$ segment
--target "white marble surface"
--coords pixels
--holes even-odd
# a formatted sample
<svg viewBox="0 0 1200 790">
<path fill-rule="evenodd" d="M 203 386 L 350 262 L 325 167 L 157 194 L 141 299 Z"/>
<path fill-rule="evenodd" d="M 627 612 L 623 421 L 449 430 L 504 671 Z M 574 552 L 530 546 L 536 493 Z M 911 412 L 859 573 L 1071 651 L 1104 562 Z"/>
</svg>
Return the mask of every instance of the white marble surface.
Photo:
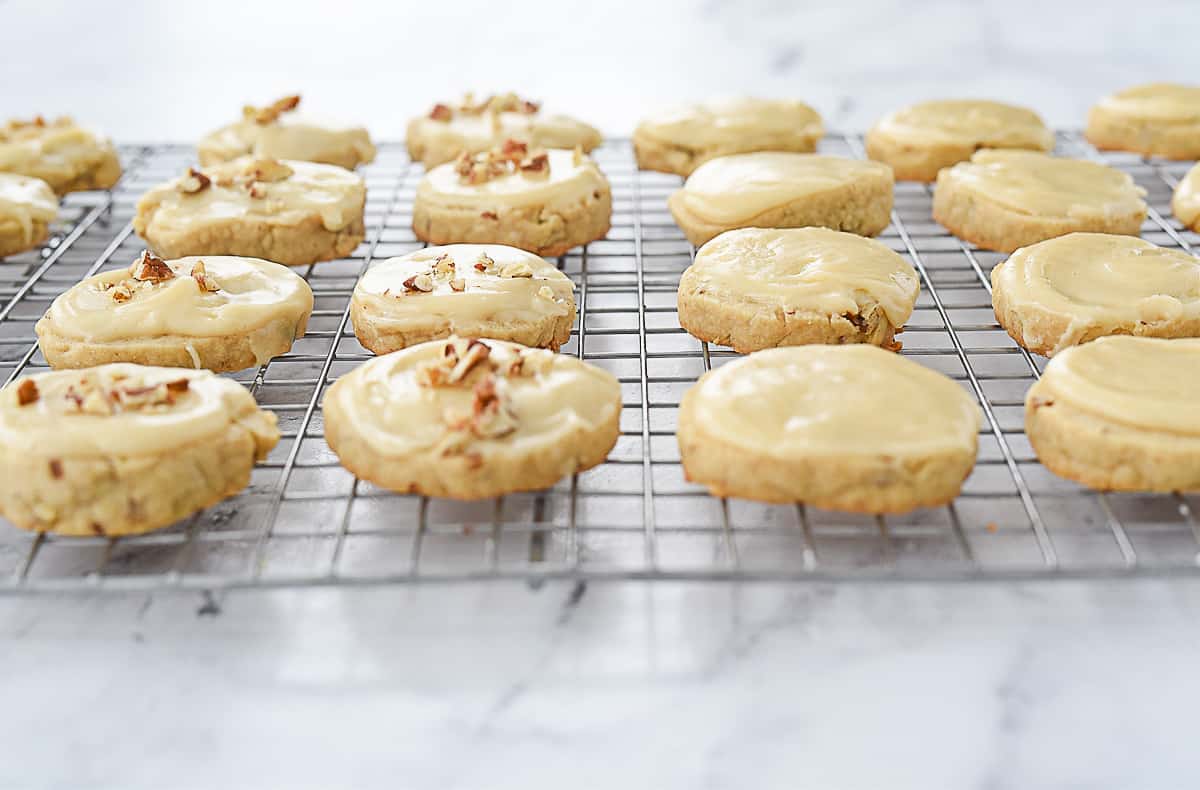
<svg viewBox="0 0 1200 790">
<path fill-rule="evenodd" d="M 612 583 L 591 586 L 575 605 L 571 585 L 493 585 L 235 594 L 204 615 L 197 596 L 0 598 L 0 788 L 222 788 L 311 787 L 496 788 L 1020 788 L 1187 788 L 1200 772 L 1189 726 L 1200 707 L 1200 587 L 1192 582 L 1111 582 L 1029 584 L 825 586 Z M 840 128 L 860 129 L 898 103 L 939 95 L 983 95 L 1029 103 L 1057 125 L 1078 126 L 1093 98 L 1125 83 L 1200 75 L 1194 0 L 1154 3 L 997 1 L 912 3 L 630 2 L 571 4 L 284 2 L 92 2 L 0 0 L 0 116 L 68 112 L 104 127 L 120 140 L 189 139 L 232 116 L 243 102 L 301 89 L 311 107 L 367 122 L 378 137 L 399 137 L 407 116 L 462 88 L 519 89 L 624 134 L 640 114 L 668 99 L 737 92 L 806 97 Z"/>
<path fill-rule="evenodd" d="M 985 790 L 1059 788 L 1185 788 L 1194 786 L 1200 763 L 1190 729 L 1200 703 L 1196 674 L 1199 590 L 1193 585 L 1140 582 L 1102 586 L 1066 582 L 1012 586 L 724 586 L 689 584 L 599 584 L 575 600 L 570 585 L 551 584 L 534 593 L 522 585 L 232 595 L 222 601 L 219 615 L 198 615 L 198 597 L 0 602 L 1 787 L 252 788 L 402 787 L 407 788 L 860 788 Z"/>
</svg>

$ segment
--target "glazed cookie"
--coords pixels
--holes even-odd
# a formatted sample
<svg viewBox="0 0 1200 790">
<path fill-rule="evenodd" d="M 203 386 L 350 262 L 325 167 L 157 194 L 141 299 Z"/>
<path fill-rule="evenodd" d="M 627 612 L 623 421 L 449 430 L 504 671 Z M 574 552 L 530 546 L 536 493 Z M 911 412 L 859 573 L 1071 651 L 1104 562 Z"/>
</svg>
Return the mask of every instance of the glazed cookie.
<svg viewBox="0 0 1200 790">
<path fill-rule="evenodd" d="M 0 128 L 0 172 L 9 172 L 44 180 L 59 196 L 69 192 L 110 188 L 116 184 L 122 173 L 118 155 L 111 141 L 94 131 L 78 126 L 72 119 L 65 117 L 49 122 L 38 116 L 31 121 L 12 120 Z"/>
<path fill-rule="evenodd" d="M 133 226 L 158 254 L 170 258 L 198 255 L 232 255 L 261 258 L 287 265 L 304 265 L 348 256 L 364 238 L 365 181 L 342 167 L 298 161 L 244 158 L 206 168 L 203 172 L 191 169 L 183 175 L 150 190 L 139 200 Z"/>
<path fill-rule="evenodd" d="M 1081 231 L 1137 235 L 1146 216 L 1145 192 L 1127 173 L 1090 161 L 1059 158 L 1036 152 L 1008 150 L 985 150 L 977 152 L 971 159 L 940 171 L 933 200 L 933 217 L 955 235 L 984 249 L 1007 252 L 1050 238 Z"/>
<path fill-rule="evenodd" d="M 813 345 L 760 351 L 709 371 L 684 395 L 679 412 L 678 439 L 686 478 L 706 486 L 712 494 L 777 503 L 803 502 L 820 508 L 865 513 L 891 513 L 944 504 L 954 498 L 975 463 L 980 414 L 974 400 L 953 380 L 901 356 L 870 345 Z"/>
<path fill-rule="evenodd" d="M 876 235 L 887 227 L 893 203 L 893 180 L 890 168 L 879 163 L 810 154 L 778 152 L 759 152 L 721 157 L 702 164 L 668 200 L 670 211 L 689 241 L 698 247 L 726 230 L 748 227 L 789 227 L 822 226 L 868 236 Z"/>
<path fill-rule="evenodd" d="M 327 441 L 345 467 L 358 476 L 390 490 L 458 499 L 477 499 L 549 487 L 560 479 L 602 463 L 618 439 L 621 388 L 614 375 L 572 357 L 496 340 L 470 340 L 453 337 L 416 345 L 370 361 L 338 380 L 327 393 L 323 405 Z"/>
<path fill-rule="evenodd" d="M 572 248 L 604 237 L 610 228 L 613 196 L 607 180 L 592 160 L 577 150 L 534 151 L 517 141 L 507 141 L 503 146 L 481 154 L 460 156 L 456 162 L 439 166 L 430 171 L 418 185 L 413 210 L 413 230 L 418 239 L 433 244 L 466 243 L 505 244 L 548 257 L 560 256 Z"/>
<path fill-rule="evenodd" d="M 679 324 L 691 334 L 704 341 L 729 346 L 743 353 L 782 345 L 866 343 L 892 348 L 899 347 L 892 339 L 911 315 L 919 290 L 919 279 L 912 265 L 882 243 L 856 235 L 823 228 L 768 229 L 748 228 L 724 232 L 701 247 L 680 280 L 678 300 Z"/>
<path fill-rule="evenodd" d="M 379 355 L 420 343 L 455 335 L 501 339 L 534 347 L 548 347 L 555 350 L 569 339 L 575 316 L 573 285 L 568 277 L 539 256 L 512 247 L 461 244 L 426 248 L 402 257 L 393 258 L 372 266 L 356 285 L 351 302 L 351 318 L 356 335 L 363 346 Z"/>
<path fill-rule="evenodd" d="M 427 115 L 415 118 L 407 126 L 406 143 L 410 157 L 428 169 L 454 160 L 464 153 L 471 154 L 484 152 L 510 139 L 526 143 L 530 148 L 571 149 L 578 147 L 586 153 L 598 147 L 603 139 L 595 128 L 567 116 L 545 114 L 538 103 L 522 99 L 511 92 L 489 97 L 477 103 L 469 93 L 458 105 L 436 104 Z"/>
<path fill-rule="evenodd" d="M 1200 259 L 1184 252 L 1162 248 L 1138 238 L 1106 234 L 1074 233 L 1022 248 L 992 270 L 993 304 L 998 321 L 1019 344 L 1031 352 L 1051 356 L 1067 348 L 1109 335 L 1129 335 L 1170 338 L 1200 336 Z"/>
<path fill-rule="evenodd" d="M 58 199 L 52 189 L 41 179 L 0 172 L 0 259 L 42 245 L 49 236 L 49 224 L 55 219 L 58 209 Z"/>
<path fill-rule="evenodd" d="M 1053 358 L 1025 398 L 1025 432 L 1040 461 L 1056 474 L 1096 489 L 1130 491 L 1200 490 L 1200 407 L 1195 396 L 1200 383 L 1200 340 L 1113 336 L 1068 349 Z"/>
<path fill-rule="evenodd" d="M 1121 150 L 1181 160 L 1200 158 L 1200 86 L 1165 83 L 1154 83 L 1129 88 L 1107 97 L 1090 109 L 1085 137 L 1096 147 L 1103 150 Z"/>
<path fill-rule="evenodd" d="M 58 296 L 36 326 L 40 349 L 52 368 L 80 368 L 113 362 L 208 369 L 217 372 L 234 371 L 261 365 L 291 349 L 293 340 L 303 336 L 314 301 L 309 285 L 292 271 L 266 260 L 217 256 L 163 260 L 145 251 L 132 266 L 91 276 Z"/>
<path fill-rule="evenodd" d="M 973 153 L 981 148 L 1022 149 L 1050 152 L 1054 146 L 1054 135 L 1035 112 L 1022 107 L 991 101 L 969 100 L 943 100 L 919 103 L 886 115 L 867 133 L 865 140 L 867 152 L 871 159 L 891 165 L 897 180 L 933 182 L 941 169 L 971 158 Z"/>
<path fill-rule="evenodd" d="M 670 109 L 642 121 L 635 130 L 632 140 L 639 168 L 687 176 L 706 161 L 731 154 L 764 151 L 812 152 L 823 134 L 822 120 L 815 110 L 800 101 L 739 98 L 713 100 Z"/>
<path fill-rule="evenodd" d="M 301 97 L 293 94 L 264 107 L 244 106 L 241 120 L 220 128 L 201 139 L 197 146 L 200 164 L 205 167 L 248 155 L 261 158 L 305 161 L 335 165 L 350 169 L 374 160 L 376 151 L 365 128 L 339 124 L 311 118 L 295 112 Z"/>
<path fill-rule="evenodd" d="M 1190 169 L 1177 185 L 1174 191 L 1171 204 L 1172 211 L 1184 226 L 1200 233 L 1200 163 Z"/>
<path fill-rule="evenodd" d="M 79 371 L 56 371 L 20 378 L 0 391 L 0 512 L 19 528 L 70 536 L 117 536 L 138 534 L 167 526 L 241 491 L 249 482 L 251 469 L 280 439 L 275 414 L 259 409 L 250 393 L 237 382 L 207 372 L 142 366 L 121 363 Z"/>
</svg>

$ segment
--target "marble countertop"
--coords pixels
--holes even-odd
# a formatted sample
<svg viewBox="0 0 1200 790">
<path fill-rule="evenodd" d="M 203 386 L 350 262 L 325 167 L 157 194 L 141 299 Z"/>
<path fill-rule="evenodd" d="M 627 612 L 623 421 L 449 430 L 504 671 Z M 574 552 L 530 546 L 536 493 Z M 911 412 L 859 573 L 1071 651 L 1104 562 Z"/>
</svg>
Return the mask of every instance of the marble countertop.
<svg viewBox="0 0 1200 790">
<path fill-rule="evenodd" d="M 1200 651 L 1200 585 L 1192 581 L 1111 581 L 1011 584 L 740 585 L 707 583 L 481 584 L 382 589 L 242 592 L 209 603 L 193 595 L 0 598 L 0 788 L 366 788 L 910 788 L 931 789 L 1178 788 L 1194 786 L 1200 762 L 1186 729 L 1200 703 L 1195 667 Z M 1126 83 L 1200 75 L 1193 0 L 1154 3 L 904 0 L 791 5 L 764 0 L 642 3 L 550 4 L 340 2 L 71 3 L 64 0 L 0 0 L 0 116 L 71 113 L 124 141 L 189 140 L 236 115 L 241 104 L 299 90 L 313 109 L 366 123 L 378 138 L 399 138 L 408 116 L 469 86 L 481 91 L 515 89 L 623 135 L 649 109 L 677 99 L 740 93 L 805 97 L 838 129 L 864 129 L 881 113 L 914 99 L 981 95 L 1028 104 L 1057 126 L 1078 127 L 1093 99 Z"/>
</svg>

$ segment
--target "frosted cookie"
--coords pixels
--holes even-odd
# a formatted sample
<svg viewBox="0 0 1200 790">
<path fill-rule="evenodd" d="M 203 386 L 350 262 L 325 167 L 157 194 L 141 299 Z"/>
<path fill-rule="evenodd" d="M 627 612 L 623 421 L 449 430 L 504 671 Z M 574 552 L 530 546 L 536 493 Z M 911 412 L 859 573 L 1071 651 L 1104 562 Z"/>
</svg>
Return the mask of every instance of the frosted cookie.
<svg viewBox="0 0 1200 790">
<path fill-rule="evenodd" d="M 1099 337 L 1116 334 L 1166 338 L 1200 336 L 1200 259 L 1181 251 L 1161 248 L 1138 238 L 1106 234 L 1074 233 L 1022 248 L 992 270 L 993 304 L 998 321 L 1019 344 L 1031 352 L 1049 356 Z"/>
<path fill-rule="evenodd" d="M 954 498 L 975 462 L 980 416 L 974 400 L 953 380 L 901 356 L 870 345 L 841 346 L 815 345 L 760 351 L 709 371 L 684 395 L 679 412 L 678 439 L 686 478 L 706 486 L 712 494 L 780 503 L 801 502 L 827 509 L 871 513 L 890 513 L 943 504 Z"/>
<path fill-rule="evenodd" d="M 789 227 L 822 226 L 869 236 L 878 234 L 887 227 L 893 203 L 893 180 L 890 168 L 879 163 L 810 154 L 775 152 L 759 152 L 721 157 L 700 165 L 668 200 L 670 211 L 690 242 L 698 246 L 727 230 L 746 227 Z"/>
<path fill-rule="evenodd" d="M 44 180 L 59 196 L 69 192 L 109 188 L 115 185 L 121 176 L 121 165 L 116 151 L 110 140 L 95 131 L 79 126 L 70 118 L 64 117 L 49 122 L 37 115 L 32 121 L 11 120 L 0 128 L 0 171 L 28 176 Z"/>
<path fill-rule="evenodd" d="M 824 228 L 767 229 L 747 228 L 725 232 L 703 245 L 680 279 L 678 299 L 679 324 L 693 336 L 712 343 L 730 346 L 742 353 L 783 345 L 866 343 L 892 348 L 899 347 L 892 339 L 910 317 L 920 288 L 915 268 L 881 242 Z"/>
<path fill-rule="evenodd" d="M 1078 231 L 1137 235 L 1146 216 L 1145 192 L 1127 173 L 1090 161 L 1059 158 L 1036 152 L 1005 150 L 985 150 L 977 152 L 971 159 L 940 171 L 933 200 L 933 217 L 955 235 L 985 249 L 1008 252 L 1040 241 Z"/>
<path fill-rule="evenodd" d="M 534 347 L 548 347 L 555 350 L 568 340 L 575 315 L 573 284 L 567 276 L 539 256 L 512 247 L 461 244 L 427 248 L 373 265 L 357 283 L 351 301 L 351 320 L 361 345 L 379 355 L 420 343 L 454 335 L 495 338 Z"/>
<path fill-rule="evenodd" d="M 259 409 L 250 393 L 237 382 L 205 372 L 115 363 L 82 371 L 56 371 L 20 378 L 0 391 L 0 512 L 19 528 L 71 536 L 117 536 L 137 534 L 164 527 L 241 491 L 249 482 L 251 469 L 280 439 L 274 414 Z"/>
<path fill-rule="evenodd" d="M 813 152 L 823 133 L 822 120 L 815 110 L 800 101 L 748 98 L 710 100 L 695 104 L 671 108 L 644 120 L 636 127 L 632 140 L 639 168 L 687 176 L 701 164 L 711 159 L 732 154 L 762 151 Z"/>
<path fill-rule="evenodd" d="M 407 127 L 406 142 L 410 157 L 428 169 L 454 160 L 463 153 L 472 154 L 486 151 L 510 139 L 526 143 L 531 149 L 542 148 L 574 149 L 578 147 L 586 153 L 601 145 L 601 134 L 592 126 L 564 115 L 545 114 L 538 103 L 523 99 L 512 93 L 494 95 L 477 102 L 469 93 L 459 104 L 436 104 L 427 115 L 412 119 Z"/>
<path fill-rule="evenodd" d="M 915 104 L 884 116 L 867 134 L 865 140 L 867 152 L 871 159 L 891 165 L 897 180 L 934 181 L 941 169 L 969 159 L 980 148 L 1019 149 L 1050 151 L 1054 146 L 1054 135 L 1035 112 L 1022 107 L 992 101 L 970 100 L 941 100 Z"/>
<path fill-rule="evenodd" d="M 1186 85 L 1167 83 L 1153 83 L 1129 88 L 1107 97 L 1091 108 L 1088 116 L 1086 138 L 1099 149 L 1128 151 L 1174 159 L 1200 159 L 1200 85 Z"/>
<path fill-rule="evenodd" d="M 495 340 L 471 340 L 455 337 L 416 345 L 370 361 L 339 379 L 327 392 L 323 405 L 327 441 L 345 467 L 360 477 L 390 490 L 459 499 L 477 499 L 549 487 L 560 479 L 602 463 L 618 438 L 622 391 L 614 375 L 569 356 Z"/>
<path fill-rule="evenodd" d="M 376 150 L 365 128 L 313 118 L 296 112 L 301 97 L 293 94 L 264 107 L 245 106 L 240 120 L 222 127 L 202 138 L 197 145 L 200 164 L 205 167 L 249 155 L 258 158 L 306 161 L 336 165 L 349 169 L 374 161 Z"/>
<path fill-rule="evenodd" d="M 1173 193 L 1171 204 L 1171 210 L 1184 226 L 1200 233 L 1200 164 L 1192 167 L 1180 181 L 1177 185 Z"/>
<path fill-rule="evenodd" d="M 158 254 L 171 259 L 195 255 L 232 255 L 261 258 L 287 265 L 304 265 L 348 256 L 364 238 L 365 181 L 342 167 L 298 161 L 244 158 L 198 170 L 191 169 L 179 177 L 151 189 L 138 202 L 133 226 Z"/>
<path fill-rule="evenodd" d="M 0 172 L 0 259 L 42 245 L 49 236 L 49 225 L 57 216 L 58 198 L 50 187 L 41 179 Z"/>
<path fill-rule="evenodd" d="M 454 162 L 432 169 L 418 185 L 413 208 L 413 230 L 418 239 L 433 244 L 466 243 L 505 244 L 549 257 L 560 256 L 572 248 L 605 237 L 611 225 L 612 199 L 609 183 L 592 160 L 577 150 L 535 151 L 516 141 L 508 141 L 502 146 L 480 154 L 461 156 Z"/>
<path fill-rule="evenodd" d="M 293 341 L 303 335 L 314 303 L 310 286 L 292 271 L 271 262 L 248 258 L 215 256 L 163 260 L 146 251 L 129 268 L 100 273 L 82 281 L 57 297 L 35 327 L 45 361 L 53 368 L 81 368 L 113 362 L 129 362 L 147 365 L 202 368 L 224 373 L 261 365 L 291 349 Z"/>
<path fill-rule="evenodd" d="M 1041 463 L 1058 475 L 1101 490 L 1144 491 L 1200 490 L 1200 403 L 1195 396 L 1200 384 L 1200 340 L 1143 338 L 1112 336 L 1063 351 L 1052 359 L 1041 377 L 1027 393 L 1025 404 L 1025 431 Z"/>
</svg>

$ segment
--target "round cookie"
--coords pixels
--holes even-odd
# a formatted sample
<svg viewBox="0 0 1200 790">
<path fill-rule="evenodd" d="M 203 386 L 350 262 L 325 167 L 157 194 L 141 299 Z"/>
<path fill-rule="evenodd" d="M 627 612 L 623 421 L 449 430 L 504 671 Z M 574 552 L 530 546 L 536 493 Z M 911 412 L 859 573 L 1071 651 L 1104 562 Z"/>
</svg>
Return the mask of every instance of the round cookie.
<svg viewBox="0 0 1200 790">
<path fill-rule="evenodd" d="M 1200 233 L 1200 163 L 1190 169 L 1176 186 L 1172 196 L 1171 207 L 1172 211 L 1184 226 Z"/>
<path fill-rule="evenodd" d="M 1099 149 L 1128 151 L 1180 160 L 1200 158 L 1200 85 L 1187 85 L 1167 83 L 1153 83 L 1128 88 L 1103 99 L 1089 110 L 1086 131 L 1087 140 Z"/>
<path fill-rule="evenodd" d="M 116 150 L 110 140 L 95 131 L 79 126 L 66 116 L 50 122 L 37 115 L 32 121 L 11 120 L 0 128 L 0 172 L 14 173 L 44 180 L 57 194 L 97 189 L 107 189 L 115 185 L 121 176 L 121 166 Z"/>
<path fill-rule="evenodd" d="M 1040 462 L 1056 474 L 1096 489 L 1126 491 L 1200 491 L 1200 404 L 1195 396 L 1200 384 L 1200 340 L 1113 336 L 1068 349 L 1053 358 L 1025 398 L 1025 432 Z"/>
<path fill-rule="evenodd" d="M 1022 248 L 992 270 L 993 304 L 998 321 L 1021 346 L 1034 353 L 1051 356 L 1071 347 L 1108 335 L 1129 335 L 1167 338 L 1200 336 L 1200 259 L 1179 250 L 1165 249 L 1138 238 L 1107 234 L 1073 233 Z"/>
<path fill-rule="evenodd" d="M 427 170 L 454 160 L 464 153 L 471 154 L 484 152 L 511 139 L 523 142 L 531 149 L 573 149 L 578 147 L 584 152 L 590 152 L 602 143 L 601 135 L 594 127 L 570 117 L 543 113 L 539 104 L 519 97 L 512 92 L 488 97 L 477 103 L 469 93 L 459 104 L 436 104 L 427 115 L 412 119 L 407 127 L 406 142 L 410 158 L 421 163 Z"/>
<path fill-rule="evenodd" d="M 347 469 L 363 479 L 394 491 L 460 499 L 477 499 L 549 487 L 564 477 L 602 463 L 618 439 L 621 405 L 621 388 L 613 374 L 569 356 L 495 340 L 471 340 L 453 337 L 416 345 L 370 361 L 337 380 L 325 396 L 323 407 L 327 442 Z"/>
<path fill-rule="evenodd" d="M 955 381 L 899 355 L 868 345 L 812 345 L 760 351 L 709 371 L 683 397 L 679 413 L 678 438 L 686 478 L 706 486 L 712 494 L 776 503 L 802 502 L 820 508 L 865 513 L 891 513 L 944 504 L 955 497 L 975 463 L 980 416 L 978 406 Z"/>
<path fill-rule="evenodd" d="M 549 258 L 563 255 L 570 249 L 605 237 L 611 225 L 612 201 L 610 185 L 593 161 L 578 150 L 534 151 L 518 141 L 508 141 L 502 146 L 481 154 L 460 156 L 455 162 L 435 167 L 419 182 L 413 208 L 413 230 L 418 239 L 433 244 L 467 243 L 500 244 L 517 247 Z"/>
<path fill-rule="evenodd" d="M 280 440 L 275 415 L 259 409 L 250 393 L 237 382 L 205 372 L 114 363 L 82 371 L 54 371 L 18 379 L 0 391 L 0 512 L 19 528 L 70 536 L 117 536 L 137 534 L 164 527 L 239 492 L 249 483 L 251 470 Z"/>
<path fill-rule="evenodd" d="M 1070 232 L 1086 232 L 1137 235 L 1147 214 L 1144 192 L 1127 173 L 1095 162 L 1053 157 L 1042 153 L 1012 150 L 981 150 L 968 161 L 943 169 L 938 175 L 933 202 L 933 217 L 953 234 L 984 249 L 1007 252 Z"/>
<path fill-rule="evenodd" d="M 824 132 L 821 118 L 815 110 L 800 101 L 750 98 L 712 100 L 668 109 L 640 122 L 634 132 L 632 141 L 639 168 L 688 176 L 701 164 L 715 158 L 732 154 L 760 151 L 813 152 Z"/>
<path fill-rule="evenodd" d="M 345 257 L 354 251 L 365 235 L 363 215 L 366 197 L 365 180 L 342 167 L 300 161 L 244 158 L 198 170 L 191 169 L 181 176 L 151 189 L 139 200 L 132 226 L 158 254 L 171 259 L 196 255 L 231 255 L 260 258 L 287 265 L 303 265 Z"/>
<path fill-rule="evenodd" d="M 939 100 L 915 104 L 884 116 L 865 136 L 866 149 L 870 158 L 891 165 L 897 180 L 933 182 L 941 169 L 969 159 L 980 148 L 1019 149 L 1050 151 L 1054 146 L 1054 135 L 1035 112 L 1025 108 L 993 101 L 971 100 Z"/>
<path fill-rule="evenodd" d="M 810 154 L 781 152 L 758 152 L 720 157 L 698 167 L 668 200 L 669 210 L 689 241 L 698 247 L 726 230 L 747 227 L 791 227 L 822 226 L 869 236 L 877 235 L 888 226 L 893 202 L 893 179 L 890 167 L 874 162 Z"/>
<path fill-rule="evenodd" d="M 495 338 L 533 347 L 557 349 L 569 339 L 576 312 L 571 279 L 539 256 L 512 247 L 463 244 L 431 247 L 373 265 L 357 283 L 351 301 L 351 320 L 361 345 L 380 355 L 420 343 L 454 335 Z"/>
<path fill-rule="evenodd" d="M 772 347 L 811 344 L 867 343 L 896 349 L 894 335 L 910 317 L 919 291 L 919 278 L 912 265 L 879 241 L 824 228 L 767 229 L 747 228 L 724 232 L 701 247 L 679 282 L 678 311 L 680 325 L 695 337 L 746 353 Z"/>
<path fill-rule="evenodd" d="M 376 151 L 366 129 L 360 126 L 351 126 L 305 116 L 296 112 L 301 97 L 293 94 L 264 107 L 244 106 L 241 120 L 217 129 L 201 139 L 197 145 L 200 165 L 208 166 L 246 156 L 284 160 L 297 160 L 329 164 L 351 169 L 374 160 Z"/>
<path fill-rule="evenodd" d="M 193 257 L 165 261 L 145 251 L 129 268 L 104 272 L 88 278 L 58 296 L 36 326 L 40 349 L 51 368 L 81 368 L 113 362 L 207 369 L 223 373 L 261 365 L 291 349 L 293 341 L 303 335 L 314 303 L 309 285 L 292 271 L 268 261 L 225 256 Z"/>
<path fill-rule="evenodd" d="M 20 175 L 0 172 L 0 258 L 19 253 L 42 245 L 49 236 L 49 225 L 58 215 L 58 198 L 48 184 L 39 179 Z"/>
</svg>

